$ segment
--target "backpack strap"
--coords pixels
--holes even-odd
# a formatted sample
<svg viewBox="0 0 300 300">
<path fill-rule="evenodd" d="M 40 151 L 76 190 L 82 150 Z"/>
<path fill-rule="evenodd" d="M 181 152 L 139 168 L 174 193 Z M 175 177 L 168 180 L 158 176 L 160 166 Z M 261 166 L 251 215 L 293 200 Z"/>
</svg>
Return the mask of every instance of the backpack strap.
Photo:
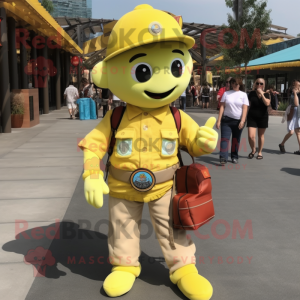
<svg viewBox="0 0 300 300">
<path fill-rule="evenodd" d="M 181 118 L 180 111 L 175 107 L 170 107 L 171 111 L 172 114 L 174 119 L 178 134 L 180 133 L 181 127 Z M 177 156 L 179 160 L 179 161 L 181 168 L 184 164 L 182 159 L 180 149 L 178 144 L 178 151 Z"/>
<path fill-rule="evenodd" d="M 178 134 L 180 133 L 181 127 L 181 118 L 180 111 L 175 107 L 170 107 L 171 111 L 172 114 L 174 119 Z"/>
<path fill-rule="evenodd" d="M 120 106 L 115 108 L 114 107 L 111 117 L 111 135 L 110 144 L 108 150 L 108 157 L 106 165 L 106 173 L 105 182 L 107 179 L 110 162 L 110 158 L 113 152 L 114 147 L 116 142 L 115 136 L 116 132 L 117 131 L 122 119 L 126 109 L 126 106 Z"/>
<path fill-rule="evenodd" d="M 170 107 L 172 115 L 173 115 L 177 130 L 178 134 L 180 133 L 181 127 L 181 118 L 180 111 L 175 107 Z M 178 154 L 177 154 L 179 161 L 181 167 L 184 166 L 180 150 L 187 152 L 191 157 L 193 161 L 193 163 L 195 163 L 194 159 L 195 158 L 191 156 L 186 148 L 182 148 L 178 147 Z"/>
</svg>

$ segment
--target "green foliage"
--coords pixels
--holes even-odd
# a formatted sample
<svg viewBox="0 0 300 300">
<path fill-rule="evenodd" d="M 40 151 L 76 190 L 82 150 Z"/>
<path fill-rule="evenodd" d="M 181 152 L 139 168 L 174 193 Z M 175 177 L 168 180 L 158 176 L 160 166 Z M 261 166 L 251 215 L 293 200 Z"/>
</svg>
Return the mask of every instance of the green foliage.
<svg viewBox="0 0 300 300">
<path fill-rule="evenodd" d="M 240 21 L 236 21 L 231 14 L 228 14 L 228 25 L 223 25 L 221 29 L 229 29 L 234 31 L 238 37 L 238 42 L 235 46 L 228 49 L 222 46 L 222 53 L 224 56 L 224 60 L 223 67 L 239 66 L 243 64 L 248 65 L 249 61 L 255 58 L 265 56 L 267 47 L 262 42 L 262 37 L 268 30 L 271 24 L 270 13 L 271 11 L 266 9 L 267 5 L 267 0 L 243 0 L 243 15 Z M 257 44 L 257 39 L 254 40 L 252 47 L 248 44 L 245 38 L 241 44 L 241 39 L 244 30 L 246 32 L 251 40 L 254 33 L 260 33 L 260 39 L 261 45 Z M 227 32 L 224 36 L 224 41 L 226 45 L 230 45 L 233 41 L 233 35 Z M 227 7 L 232 8 L 235 0 L 225 0 Z"/>
<path fill-rule="evenodd" d="M 22 94 L 20 93 L 12 93 L 11 96 L 11 114 L 14 115 L 24 115 L 24 99 Z"/>
<path fill-rule="evenodd" d="M 300 37 L 300 33 L 296 35 L 298 36 L 296 37 Z"/>
<path fill-rule="evenodd" d="M 287 107 L 289 106 L 289 102 L 280 102 L 280 104 L 278 106 L 278 110 L 281 111 L 286 111 Z"/>
<path fill-rule="evenodd" d="M 42 6 L 51 14 L 53 13 L 54 9 L 53 2 L 49 0 L 42 0 L 41 3 Z"/>
</svg>

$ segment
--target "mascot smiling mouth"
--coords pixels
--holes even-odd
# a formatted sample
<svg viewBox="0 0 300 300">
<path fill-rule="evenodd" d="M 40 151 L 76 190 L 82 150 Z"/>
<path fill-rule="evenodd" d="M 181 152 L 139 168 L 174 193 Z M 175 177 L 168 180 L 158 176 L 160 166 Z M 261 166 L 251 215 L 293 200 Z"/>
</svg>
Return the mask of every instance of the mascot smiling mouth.
<svg viewBox="0 0 300 300">
<path fill-rule="evenodd" d="M 149 96 L 150 98 L 157 99 L 161 99 L 165 98 L 171 94 L 175 89 L 177 87 L 174 87 L 174 88 L 166 92 L 162 93 L 153 93 L 148 91 L 144 91 L 148 97 Z"/>
</svg>

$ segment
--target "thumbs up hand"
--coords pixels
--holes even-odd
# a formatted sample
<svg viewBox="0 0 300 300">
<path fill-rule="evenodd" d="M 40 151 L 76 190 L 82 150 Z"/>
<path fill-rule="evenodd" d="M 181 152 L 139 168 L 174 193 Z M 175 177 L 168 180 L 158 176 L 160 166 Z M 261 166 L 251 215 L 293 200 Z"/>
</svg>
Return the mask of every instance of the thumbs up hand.
<svg viewBox="0 0 300 300">
<path fill-rule="evenodd" d="M 196 142 L 198 147 L 202 150 L 203 154 L 208 154 L 212 153 L 215 149 L 217 145 L 218 139 L 218 134 L 213 128 L 216 122 L 216 118 L 212 117 L 210 117 L 207 121 L 204 126 L 200 127 L 197 133 L 197 138 Z"/>
</svg>

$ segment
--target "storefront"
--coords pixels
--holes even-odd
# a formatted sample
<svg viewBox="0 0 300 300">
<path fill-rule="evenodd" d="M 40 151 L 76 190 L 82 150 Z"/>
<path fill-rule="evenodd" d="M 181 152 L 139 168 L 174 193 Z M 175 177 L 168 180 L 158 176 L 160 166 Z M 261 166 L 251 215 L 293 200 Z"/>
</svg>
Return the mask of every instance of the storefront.
<svg viewBox="0 0 300 300">
<path fill-rule="evenodd" d="M 252 89 L 254 81 L 258 78 L 264 78 L 266 82 L 266 86 L 273 85 L 277 91 L 281 93 L 283 101 L 288 99 L 287 91 L 293 79 L 298 79 L 300 76 L 300 44 L 295 46 L 279 51 L 251 61 L 248 65 L 247 70 L 249 74 L 251 70 L 251 74 L 247 75 L 247 89 Z M 241 69 L 244 71 L 244 68 Z"/>
<path fill-rule="evenodd" d="M 60 109 L 64 102 L 63 92 L 65 87 L 69 85 L 70 77 L 70 60 L 72 55 L 78 55 L 82 54 L 82 50 L 52 17 L 41 5 L 38 0 L 19 0 L 11 1 L 7 0 L 0 3 L 0 79 L 0 132 L 5 133 L 11 132 L 11 93 L 19 93 L 23 94 L 29 104 L 29 111 L 37 110 L 42 114 L 46 114 L 55 109 Z M 31 118 L 37 115 L 31 113 Z"/>
</svg>

